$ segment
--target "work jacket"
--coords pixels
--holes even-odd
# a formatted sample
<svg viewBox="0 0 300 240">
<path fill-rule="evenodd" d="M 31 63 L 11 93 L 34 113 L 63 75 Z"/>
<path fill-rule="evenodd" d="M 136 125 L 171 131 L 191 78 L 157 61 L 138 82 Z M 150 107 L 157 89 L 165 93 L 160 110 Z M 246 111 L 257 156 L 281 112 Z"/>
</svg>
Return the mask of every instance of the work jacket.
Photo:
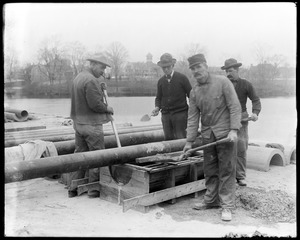
<svg viewBox="0 0 300 240">
<path fill-rule="evenodd" d="M 104 101 L 104 94 L 101 87 L 99 79 L 95 78 L 90 70 L 85 70 L 80 73 L 77 76 L 73 81 L 72 85 L 71 98 L 71 117 L 74 122 L 80 124 L 85 124 L 94 125 L 103 124 L 109 122 L 111 118 L 107 112 L 107 105 Z"/>
<path fill-rule="evenodd" d="M 241 126 L 241 107 L 233 85 L 230 80 L 223 76 L 209 74 L 207 80 L 203 85 L 197 82 L 192 89 L 190 94 L 188 115 L 187 136 L 187 142 L 194 142 L 197 136 L 197 131 L 199 127 L 199 121 L 201 116 L 201 134 L 203 138 L 209 139 L 212 131 L 217 139 L 220 139 L 227 136 L 231 129 L 239 130 Z"/>
</svg>

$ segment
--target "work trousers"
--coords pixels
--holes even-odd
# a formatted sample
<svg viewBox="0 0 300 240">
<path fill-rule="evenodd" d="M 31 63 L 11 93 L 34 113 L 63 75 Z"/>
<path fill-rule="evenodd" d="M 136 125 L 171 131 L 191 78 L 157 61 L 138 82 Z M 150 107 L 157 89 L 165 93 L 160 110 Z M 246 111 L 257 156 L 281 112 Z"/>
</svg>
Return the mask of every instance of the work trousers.
<svg viewBox="0 0 300 240">
<path fill-rule="evenodd" d="M 104 139 L 103 124 L 96 125 L 78 124 L 74 123 L 73 128 L 74 126 L 75 134 L 75 153 L 82 152 L 98 150 L 104 149 L 105 148 Z M 69 175 L 70 181 L 88 176 L 89 180 L 89 183 L 95 182 L 99 181 L 99 168 L 95 168 L 91 169 L 87 170 L 89 171 L 84 170 L 80 170 L 73 172 L 72 171 Z M 76 189 L 73 189 L 69 188 L 69 191 L 72 191 Z"/>
<path fill-rule="evenodd" d="M 246 169 L 247 165 L 246 163 L 248 144 L 248 122 L 242 122 L 242 126 L 238 132 L 237 152 L 237 156 L 236 175 L 236 179 L 239 180 L 244 180 L 246 177 Z"/>
<path fill-rule="evenodd" d="M 204 174 L 205 178 L 206 192 L 204 198 L 204 203 L 211 206 L 219 206 L 219 205 L 223 208 L 235 208 L 235 194 L 236 186 L 235 182 L 236 172 L 236 158 L 237 142 L 228 142 L 226 143 L 220 144 L 203 149 L 204 155 Z M 207 144 L 213 142 L 217 140 L 212 132 L 209 139 L 203 139 L 203 144 Z"/>
<path fill-rule="evenodd" d="M 163 127 L 164 135 L 166 141 L 169 140 L 179 139 L 186 138 L 187 119 L 188 115 L 188 111 L 186 110 L 187 111 L 183 111 L 175 113 L 162 113 L 162 115 L 161 119 Z"/>
</svg>

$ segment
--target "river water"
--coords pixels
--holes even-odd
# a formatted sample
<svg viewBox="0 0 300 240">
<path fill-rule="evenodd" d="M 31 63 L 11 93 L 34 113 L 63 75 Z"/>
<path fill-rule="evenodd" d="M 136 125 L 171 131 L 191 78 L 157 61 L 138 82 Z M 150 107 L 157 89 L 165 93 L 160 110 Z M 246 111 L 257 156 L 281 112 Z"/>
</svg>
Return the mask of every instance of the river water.
<svg viewBox="0 0 300 240">
<path fill-rule="evenodd" d="M 296 140 L 297 118 L 296 101 L 296 97 L 280 97 L 276 98 L 261 98 L 262 108 L 258 121 L 254 122 L 249 122 L 249 134 L 250 142 L 261 141 L 265 141 L 269 143 L 280 143 L 284 145 L 296 146 Z M 133 126 L 139 126 L 157 124 L 161 124 L 160 115 L 153 117 L 147 122 L 140 121 L 143 115 L 150 114 L 154 107 L 154 101 L 155 97 L 108 97 L 108 104 L 114 108 L 114 119 L 116 123 L 132 123 Z M 5 99 L 4 105 L 13 108 L 21 110 L 26 110 L 30 113 L 42 113 L 68 117 L 70 112 L 70 98 L 56 99 L 31 99 Z M 248 112 L 251 112 L 251 103 L 248 99 L 247 109 L 248 107 Z"/>
</svg>

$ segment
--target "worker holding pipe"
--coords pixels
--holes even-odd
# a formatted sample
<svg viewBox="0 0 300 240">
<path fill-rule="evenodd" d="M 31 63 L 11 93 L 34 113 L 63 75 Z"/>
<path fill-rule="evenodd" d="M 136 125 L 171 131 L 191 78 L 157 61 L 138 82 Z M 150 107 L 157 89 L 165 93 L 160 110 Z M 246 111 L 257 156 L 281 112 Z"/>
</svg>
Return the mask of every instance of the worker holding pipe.
<svg viewBox="0 0 300 240">
<path fill-rule="evenodd" d="M 163 69 L 164 75 L 158 80 L 157 87 L 157 92 L 155 100 L 155 107 L 152 112 L 152 116 L 157 116 L 161 110 L 161 119 L 165 136 L 165 140 L 170 140 L 186 138 L 187 117 L 188 111 L 187 97 L 189 97 L 190 91 L 192 87 L 187 77 L 181 73 L 174 71 L 174 66 L 176 62 L 172 55 L 168 53 L 164 53 L 157 64 Z"/>
<path fill-rule="evenodd" d="M 75 131 L 75 153 L 80 152 L 99 150 L 105 148 L 104 141 L 103 125 L 111 120 L 111 116 L 114 112 L 113 108 L 105 103 L 104 98 L 104 94 L 100 84 L 99 77 L 103 76 L 105 69 L 110 66 L 103 57 L 93 57 L 88 59 L 90 65 L 87 69 L 79 73 L 73 81 L 71 93 L 71 118 L 73 121 L 73 127 Z M 95 182 L 99 181 L 99 168 L 95 168 L 88 171 L 89 183 Z M 78 171 L 70 173 L 70 181 L 77 179 L 84 178 L 86 171 L 84 170 L 78 170 Z M 99 197 L 99 192 L 95 190 L 88 190 L 88 197 Z M 70 189 L 69 186 L 68 195 L 69 197 L 73 197 L 77 196 L 77 189 Z"/>
<path fill-rule="evenodd" d="M 238 63 L 236 59 L 231 58 L 226 60 L 225 61 L 224 66 L 221 67 L 221 69 L 226 71 L 227 78 L 233 83 L 235 89 L 241 105 L 242 117 L 242 126 L 238 132 L 237 154 L 236 177 L 237 183 L 241 186 L 246 186 L 246 154 L 248 147 L 248 139 L 249 141 L 248 132 L 248 120 L 256 121 L 258 120 L 258 116 L 261 110 L 261 103 L 260 99 L 257 95 L 253 86 L 250 82 L 244 79 L 240 78 L 239 73 L 239 67 L 242 66 L 242 63 Z M 252 113 L 250 117 L 247 111 L 247 107 L 246 106 L 248 97 L 252 103 Z"/>
<path fill-rule="evenodd" d="M 232 211 L 235 207 L 235 193 L 236 187 L 235 183 L 236 169 L 236 156 L 237 132 L 241 126 L 241 107 L 237 95 L 231 82 L 225 77 L 211 74 L 208 70 L 208 66 L 204 54 L 197 54 L 188 58 L 189 67 L 197 82 L 193 87 L 190 93 L 188 116 L 186 145 L 184 146 L 183 153 L 191 150 L 193 142 L 195 141 L 198 133 L 199 121 L 201 121 L 201 133 L 203 144 L 207 144 L 212 143 L 228 137 L 229 141 L 220 143 L 203 149 L 204 162 L 203 167 L 205 179 L 206 191 L 203 202 L 195 204 L 194 209 L 199 210 L 222 207 L 222 214 L 221 219 L 229 222 L 232 218 Z"/>
</svg>

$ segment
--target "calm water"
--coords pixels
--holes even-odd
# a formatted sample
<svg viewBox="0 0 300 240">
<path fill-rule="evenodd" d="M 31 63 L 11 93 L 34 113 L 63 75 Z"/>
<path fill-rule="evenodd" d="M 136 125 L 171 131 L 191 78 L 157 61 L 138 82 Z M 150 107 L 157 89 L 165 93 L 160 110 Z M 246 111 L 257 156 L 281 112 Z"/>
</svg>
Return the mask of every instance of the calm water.
<svg viewBox="0 0 300 240">
<path fill-rule="evenodd" d="M 262 109 L 257 122 L 249 122 L 249 134 L 250 140 L 266 141 L 270 143 L 280 143 L 286 145 L 296 145 L 297 112 L 296 109 L 296 97 L 291 97 L 287 98 L 267 98 L 261 99 L 262 105 Z M 115 112 L 114 117 L 116 123 L 131 123 L 135 126 L 140 125 L 160 124 L 160 114 L 156 117 L 152 117 L 150 121 L 146 122 L 141 122 L 140 120 L 143 115 L 150 114 L 154 106 L 154 101 L 155 97 L 110 97 L 108 100 L 109 105 L 113 107 Z M 70 112 L 70 98 L 66 99 L 6 99 L 3 105 L 22 110 L 26 110 L 30 113 L 44 113 L 68 117 Z M 248 112 L 251 112 L 251 102 L 248 102 Z"/>
</svg>

